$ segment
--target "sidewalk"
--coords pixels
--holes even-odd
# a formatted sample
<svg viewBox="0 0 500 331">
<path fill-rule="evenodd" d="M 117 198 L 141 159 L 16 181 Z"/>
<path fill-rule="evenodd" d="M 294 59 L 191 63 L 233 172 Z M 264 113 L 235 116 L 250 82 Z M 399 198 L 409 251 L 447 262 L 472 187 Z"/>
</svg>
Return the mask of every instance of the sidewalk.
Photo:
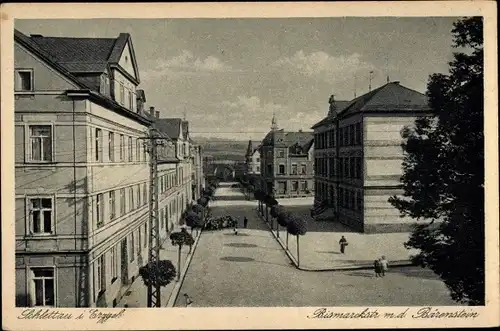
<svg viewBox="0 0 500 331">
<path fill-rule="evenodd" d="M 161 287 L 161 306 L 165 307 L 176 298 L 186 272 L 189 266 L 190 261 L 198 243 L 201 231 L 198 231 L 198 236 L 196 236 L 196 230 L 192 233 L 195 240 L 195 242 L 189 255 L 189 246 L 182 247 L 181 254 L 181 269 L 180 281 L 177 281 L 177 278 L 165 287 Z M 130 308 L 147 308 L 147 288 L 144 284 L 141 277 L 138 275 L 118 304 L 117 307 L 124 307 L 125 303 Z M 174 264 L 177 272 L 179 272 L 177 262 L 178 264 L 178 246 L 172 246 L 169 237 L 163 243 L 159 258 L 169 260 Z M 180 231 L 180 226 L 175 226 L 174 232 Z"/>
<path fill-rule="evenodd" d="M 314 271 L 326 271 L 368 269 L 373 268 L 373 262 L 384 254 L 388 260 L 390 266 L 402 266 L 411 265 L 410 256 L 416 254 L 417 250 L 407 250 L 403 244 L 409 237 L 410 233 L 396 233 L 366 234 L 354 232 L 340 223 L 314 221 L 305 210 L 299 214 L 307 220 L 308 226 L 308 232 L 299 238 L 300 254 L 300 266 L 297 265 L 297 237 L 289 235 L 288 242 L 288 249 L 286 249 L 286 228 L 280 226 L 278 239 L 275 220 L 272 233 L 295 265 L 301 270 Z M 349 243 L 344 254 L 340 253 L 339 240 L 343 234 Z M 264 223 L 265 217 L 260 216 Z"/>
</svg>

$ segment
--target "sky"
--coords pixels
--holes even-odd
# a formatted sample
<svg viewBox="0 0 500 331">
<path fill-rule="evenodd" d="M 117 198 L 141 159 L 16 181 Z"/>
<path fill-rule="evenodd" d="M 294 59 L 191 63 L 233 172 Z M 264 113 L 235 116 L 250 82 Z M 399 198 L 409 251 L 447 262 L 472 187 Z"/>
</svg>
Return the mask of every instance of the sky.
<svg viewBox="0 0 500 331">
<path fill-rule="evenodd" d="M 41 34 L 45 36 L 116 38 L 123 31 L 131 34 L 140 74 L 140 88 L 145 90 L 148 107 L 153 105 L 163 118 L 182 117 L 186 114 L 192 136 L 214 137 L 239 140 L 261 140 L 270 129 L 272 115 L 276 115 L 279 128 L 289 131 L 307 130 L 327 115 L 329 95 L 335 94 L 335 100 L 350 100 L 369 91 L 370 70 L 373 74 L 371 85 L 373 89 L 386 83 L 387 77 L 409 88 L 425 93 L 428 77 L 434 73 L 446 73 L 453 54 L 451 30 L 456 17 L 390 17 L 384 18 L 339 17 L 333 18 L 195 19 L 107 19 L 77 20 L 16 20 L 15 27 L 25 34 Z"/>
</svg>

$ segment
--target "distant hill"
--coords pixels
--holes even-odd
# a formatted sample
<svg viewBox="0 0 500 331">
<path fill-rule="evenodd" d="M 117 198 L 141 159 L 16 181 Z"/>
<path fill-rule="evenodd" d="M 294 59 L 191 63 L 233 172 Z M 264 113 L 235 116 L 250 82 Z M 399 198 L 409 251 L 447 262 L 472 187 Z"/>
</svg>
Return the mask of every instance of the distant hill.
<svg viewBox="0 0 500 331">
<path fill-rule="evenodd" d="M 220 138 L 196 137 L 191 138 L 198 144 L 202 146 L 204 156 L 211 156 L 218 159 L 244 160 L 246 151 L 248 145 L 248 141 L 236 140 L 232 140 Z"/>
</svg>

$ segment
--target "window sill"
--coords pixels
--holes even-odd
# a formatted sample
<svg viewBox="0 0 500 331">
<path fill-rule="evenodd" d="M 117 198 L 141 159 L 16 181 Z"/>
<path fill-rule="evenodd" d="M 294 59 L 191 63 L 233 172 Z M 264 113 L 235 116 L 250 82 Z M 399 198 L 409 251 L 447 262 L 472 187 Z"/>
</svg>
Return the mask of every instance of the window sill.
<svg viewBox="0 0 500 331">
<path fill-rule="evenodd" d="M 30 233 L 25 235 L 25 239 L 56 239 L 57 237 L 55 233 Z"/>
</svg>

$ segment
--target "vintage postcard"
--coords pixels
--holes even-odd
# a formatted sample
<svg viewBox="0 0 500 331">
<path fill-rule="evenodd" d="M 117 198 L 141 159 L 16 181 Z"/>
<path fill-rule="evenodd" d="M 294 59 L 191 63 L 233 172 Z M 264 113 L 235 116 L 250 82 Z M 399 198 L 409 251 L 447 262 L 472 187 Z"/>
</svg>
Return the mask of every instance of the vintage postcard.
<svg viewBox="0 0 500 331">
<path fill-rule="evenodd" d="M 499 325 L 498 113 L 496 3 L 487 1 L 404 2 L 238 3 L 209 3 L 7 4 L 1 6 L 1 39 L 2 325 L 6 330 L 309 329 L 466 327 Z"/>
</svg>

